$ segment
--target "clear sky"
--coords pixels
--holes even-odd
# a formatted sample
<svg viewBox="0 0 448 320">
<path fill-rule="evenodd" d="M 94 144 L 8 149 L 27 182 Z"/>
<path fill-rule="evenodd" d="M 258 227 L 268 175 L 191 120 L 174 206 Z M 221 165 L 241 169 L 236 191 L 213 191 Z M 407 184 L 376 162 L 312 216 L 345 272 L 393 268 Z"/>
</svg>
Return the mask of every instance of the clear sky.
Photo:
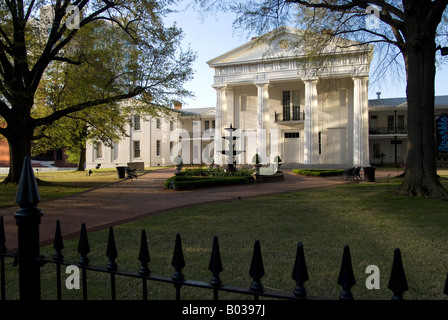
<svg viewBox="0 0 448 320">
<path fill-rule="evenodd" d="M 234 13 L 221 13 L 217 15 L 210 15 L 203 17 L 192 8 L 186 8 L 182 5 L 177 8 L 180 12 L 171 14 L 166 20 L 170 25 L 172 21 L 176 21 L 178 27 L 183 29 L 185 37 L 183 43 L 184 48 L 190 46 L 193 51 L 197 53 L 197 58 L 194 64 L 194 79 L 187 84 L 186 88 L 194 93 L 195 98 L 187 99 L 184 104 L 184 108 L 197 108 L 214 107 L 216 102 L 216 96 L 215 91 L 212 87 L 213 79 L 213 71 L 206 63 L 207 61 L 248 42 L 253 35 L 249 35 L 246 31 L 236 30 L 232 27 L 232 23 L 235 17 Z M 382 98 L 406 97 L 405 88 L 406 84 L 404 80 L 395 85 L 385 84 L 371 84 L 369 88 L 369 99 L 376 98 L 376 92 L 380 91 Z M 437 74 L 435 83 L 436 89 L 436 95 L 448 95 L 448 65 L 446 62 L 443 67 L 437 70 Z M 448 56 L 444 58 L 448 61 Z"/>
</svg>

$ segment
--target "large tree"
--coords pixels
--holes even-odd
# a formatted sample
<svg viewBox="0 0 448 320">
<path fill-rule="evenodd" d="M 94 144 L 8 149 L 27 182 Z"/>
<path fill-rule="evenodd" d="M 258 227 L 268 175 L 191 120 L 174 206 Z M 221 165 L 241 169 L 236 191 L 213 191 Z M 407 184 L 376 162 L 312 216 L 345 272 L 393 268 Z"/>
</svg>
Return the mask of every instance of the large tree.
<svg viewBox="0 0 448 320">
<path fill-rule="evenodd" d="M 151 96 L 151 104 L 168 105 L 168 100 L 180 99 L 189 93 L 182 86 L 191 77 L 192 71 L 191 66 L 194 56 L 190 50 L 182 52 L 179 45 L 183 32 L 175 26 L 165 27 L 162 19 L 170 12 L 169 6 L 176 1 L 166 0 L 120 1 L 78 0 L 74 1 L 62 0 L 47 1 L 43 0 L 1 0 L 0 5 L 0 114 L 2 122 L 0 132 L 8 141 L 10 152 L 10 169 L 7 181 L 18 182 L 24 157 L 31 154 L 31 143 L 37 127 L 47 126 L 60 119 L 75 112 L 132 98 L 142 98 Z M 41 115 L 35 112 L 36 93 L 43 79 L 48 79 L 47 73 L 56 69 L 60 63 L 81 66 L 83 62 L 83 46 L 73 45 L 84 29 L 99 21 L 105 21 L 122 30 L 122 38 L 139 51 L 136 64 L 122 72 L 121 68 L 108 69 L 109 73 L 101 72 L 97 84 L 85 89 L 82 95 L 65 103 L 60 104 Z M 98 26 L 93 45 L 98 47 L 107 46 L 113 51 L 113 46 L 104 32 L 104 26 Z"/>
<path fill-rule="evenodd" d="M 220 9 L 230 9 L 238 13 L 236 24 L 252 31 L 265 32 L 280 25 L 292 23 L 305 30 L 305 39 L 307 45 L 315 48 L 309 51 L 315 55 L 319 48 L 324 48 L 324 43 L 334 37 L 344 37 L 358 41 L 362 44 L 374 44 L 380 63 L 374 67 L 383 70 L 393 62 L 403 62 L 407 84 L 406 88 L 408 112 L 408 150 L 404 180 L 398 191 L 405 194 L 441 197 L 446 198 L 448 194 L 439 181 L 436 170 L 434 105 L 436 64 L 436 53 L 439 44 L 446 43 L 447 20 L 444 15 L 448 0 L 287 0 L 260 0 L 258 1 L 230 1 Z M 200 5 L 207 8 L 213 3 L 213 8 L 217 7 L 215 1 L 205 0 L 196 0 Z"/>
</svg>

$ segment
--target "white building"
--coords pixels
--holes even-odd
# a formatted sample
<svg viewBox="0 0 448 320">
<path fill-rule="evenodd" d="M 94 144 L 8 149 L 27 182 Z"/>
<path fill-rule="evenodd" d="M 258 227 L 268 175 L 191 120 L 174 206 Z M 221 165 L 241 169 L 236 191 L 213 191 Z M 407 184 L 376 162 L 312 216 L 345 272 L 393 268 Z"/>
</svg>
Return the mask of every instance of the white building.
<svg viewBox="0 0 448 320">
<path fill-rule="evenodd" d="M 133 114 L 125 136 L 119 141 L 113 143 L 112 148 L 99 141 L 88 143 L 86 149 L 86 168 L 93 168 L 99 165 L 103 168 L 114 168 L 118 166 L 133 166 L 138 168 L 160 166 L 171 166 L 175 164 L 171 161 L 176 154 L 182 155 L 184 164 L 201 164 L 208 155 L 204 155 L 204 150 L 213 150 L 213 140 L 215 124 L 214 108 L 187 109 L 183 110 L 181 106 L 175 106 L 170 113 L 155 117 Z"/>
<path fill-rule="evenodd" d="M 249 164 L 256 153 L 263 157 L 263 163 L 272 162 L 277 154 L 285 164 L 356 166 L 366 166 L 370 164 L 369 150 L 368 79 L 373 47 L 340 39 L 336 39 L 325 48 L 326 56 L 319 65 L 310 63 L 303 51 L 297 49 L 300 30 L 285 27 L 268 34 L 272 41 L 261 41 L 253 40 L 207 62 L 215 72 L 213 84 L 217 97 L 215 108 L 178 110 L 178 118 L 174 121 L 161 118 L 152 118 L 147 121 L 134 119 L 134 125 L 129 127 L 128 136 L 109 149 L 100 143 L 87 146 L 87 168 L 101 164 L 103 168 L 139 162 L 146 166 L 171 165 L 172 150 L 182 156 L 185 164 L 202 164 L 208 156 L 214 156 L 215 164 L 231 163 L 234 159 L 237 164 Z M 234 149 L 238 151 L 235 158 L 223 155 L 223 151 L 230 150 L 228 140 L 222 138 L 229 135 L 230 127 L 237 129 L 231 132 L 236 137 Z M 172 132 L 180 128 L 179 138 Z"/>
<path fill-rule="evenodd" d="M 377 165 L 382 163 L 387 164 L 392 164 L 405 165 L 407 158 L 408 139 L 407 118 L 407 99 L 403 96 L 402 98 L 374 99 L 369 100 L 369 132 L 370 154 L 370 164 Z M 436 96 L 434 101 L 435 105 L 434 112 L 435 116 L 448 115 L 448 96 Z M 448 161 L 448 156 L 447 152 L 437 152 L 437 162 L 444 162 Z M 435 121 L 436 132 L 440 131 L 440 125 Z"/>
<path fill-rule="evenodd" d="M 278 154 L 285 163 L 294 163 L 312 165 L 326 164 L 352 166 L 362 166 L 369 165 L 368 104 L 368 78 L 373 49 L 340 39 L 330 43 L 326 49 L 327 55 L 325 61 L 319 66 L 307 62 L 306 55 L 296 49 L 300 30 L 284 27 L 272 32 L 273 41 L 261 41 L 253 40 L 207 62 L 215 71 L 213 86 L 216 90 L 217 97 L 216 108 L 215 163 L 223 163 L 227 160 L 222 156 L 220 151 L 228 148 L 219 137 L 226 135 L 225 128 L 231 126 L 238 129 L 234 134 L 240 137 L 236 141 L 236 149 L 244 151 L 237 158 L 237 163 L 250 163 L 255 153 L 265 156 L 264 162 L 272 161 Z M 352 44 L 342 50 L 338 45 Z"/>
</svg>

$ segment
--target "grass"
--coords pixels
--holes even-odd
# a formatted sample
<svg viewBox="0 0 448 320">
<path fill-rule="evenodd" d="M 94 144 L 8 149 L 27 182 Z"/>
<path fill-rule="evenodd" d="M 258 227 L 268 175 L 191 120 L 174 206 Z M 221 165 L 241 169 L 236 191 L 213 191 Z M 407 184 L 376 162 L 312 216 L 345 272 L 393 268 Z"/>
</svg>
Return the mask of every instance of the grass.
<svg viewBox="0 0 448 320">
<path fill-rule="evenodd" d="M 310 280 L 305 283 L 309 295 L 337 298 L 341 289 L 337 281 L 344 245 L 350 245 L 353 267 L 357 284 L 351 289 L 356 299 L 376 300 L 392 298 L 392 293 L 387 287 L 395 248 L 400 248 L 409 288 L 404 295 L 405 299 L 430 300 L 446 299 L 443 290 L 448 268 L 448 244 L 447 237 L 448 225 L 447 202 L 435 199 L 399 196 L 390 192 L 401 183 L 399 179 L 390 179 L 389 183 L 370 183 L 350 184 L 270 196 L 239 200 L 223 203 L 203 205 L 173 211 L 117 226 L 114 230 L 118 252 L 117 262 L 121 270 L 139 271 L 138 255 L 141 229 L 146 229 L 151 259 L 150 266 L 152 273 L 170 277 L 174 271 L 171 264 L 175 235 L 181 233 L 186 266 L 183 271 L 187 279 L 210 281 L 211 275 L 207 269 L 210 257 L 213 236 L 218 235 L 224 269 L 221 275 L 224 284 L 248 287 L 252 279 L 248 276 L 254 241 L 260 240 L 266 276 L 261 280 L 265 287 L 290 292 L 294 289 L 295 284 L 291 276 L 298 241 L 303 242 Z M 105 267 L 108 261 L 106 256 L 107 230 L 89 233 L 91 264 Z M 89 299 L 109 299 L 109 276 L 89 273 Z M 118 277 L 118 299 L 141 299 L 140 280 Z M 175 299 L 173 286 L 149 282 L 148 287 L 150 299 Z M 44 280 L 43 299 L 54 299 L 54 266 L 47 264 L 42 270 Z M 377 265 L 380 270 L 380 290 L 366 290 L 365 282 L 368 276 L 365 272 L 368 265 Z M 212 299 L 212 293 L 208 291 L 186 288 L 182 292 L 182 299 Z M 78 261 L 77 239 L 65 241 L 65 261 Z M 63 287 L 63 299 L 81 299 L 81 290 L 68 290 Z M 49 258 L 55 253 L 53 247 L 46 247 L 40 252 Z M 14 300 L 14 281 L 7 281 L 8 289 L 13 292 L 7 297 Z M 9 267 L 10 273 L 17 272 L 17 268 Z M 222 294 L 224 298 L 236 298 L 232 295 Z M 442 178 L 443 183 L 448 187 L 448 180 Z M 439 172 L 446 177 L 448 172 Z"/>
</svg>

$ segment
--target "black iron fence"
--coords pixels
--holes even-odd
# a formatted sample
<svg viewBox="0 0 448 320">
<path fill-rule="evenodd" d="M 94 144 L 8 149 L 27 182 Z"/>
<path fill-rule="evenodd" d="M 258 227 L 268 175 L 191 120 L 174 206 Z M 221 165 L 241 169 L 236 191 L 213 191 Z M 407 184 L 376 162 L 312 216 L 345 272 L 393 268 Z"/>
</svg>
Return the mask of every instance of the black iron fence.
<svg viewBox="0 0 448 320">
<path fill-rule="evenodd" d="M 75 262 L 65 261 L 63 251 L 64 247 L 60 222 L 56 223 L 53 245 L 55 252 L 52 258 L 47 258 L 40 255 L 39 242 L 39 226 L 42 213 L 36 206 L 39 201 L 39 196 L 33 173 L 29 159 L 26 158 L 16 200 L 21 208 L 14 214 L 18 228 L 18 253 L 8 253 L 3 220 L 3 215 L 0 218 L 0 298 L 4 301 L 7 297 L 6 286 L 5 259 L 13 259 L 13 264 L 18 266 L 20 300 L 41 300 L 41 278 L 40 269 L 45 264 L 55 264 L 55 287 L 57 299 L 62 299 L 62 281 L 61 266 L 74 266 L 81 270 L 82 299 L 87 300 L 89 290 L 87 278 L 93 273 L 105 273 L 109 275 L 110 296 L 111 300 L 116 300 L 116 277 L 127 277 L 140 279 L 142 283 L 142 299 L 148 299 L 148 281 L 160 282 L 173 286 L 173 297 L 178 301 L 181 297 L 181 291 L 183 287 L 194 287 L 212 291 L 214 300 L 218 300 L 220 292 L 229 292 L 252 296 L 256 301 L 261 297 L 281 299 L 336 299 L 334 298 L 309 296 L 305 284 L 309 279 L 305 258 L 303 243 L 298 243 L 291 277 L 295 284 L 294 289 L 289 293 L 268 290 L 263 286 L 262 279 L 265 273 L 260 242 L 255 240 L 249 272 L 253 281 L 246 287 L 240 287 L 223 284 L 220 277 L 223 267 L 219 246 L 218 238 L 214 236 L 208 269 L 210 273 L 210 281 L 206 282 L 186 279 L 182 271 L 186 265 L 184 258 L 180 234 L 176 236 L 171 264 L 174 270 L 171 277 L 152 274 L 149 266 L 150 258 L 145 230 L 141 231 L 139 254 L 140 268 L 135 271 L 119 270 L 116 261 L 118 256 L 113 227 L 109 228 L 108 240 L 106 250 L 107 263 L 105 267 L 91 265 L 89 259 L 90 247 L 85 224 L 82 224 L 78 245 L 79 260 Z M 351 289 L 356 283 L 352 266 L 350 250 L 349 246 L 345 246 L 343 252 L 337 284 L 342 288 L 339 296 L 340 300 L 350 300 L 354 299 Z M 388 287 L 393 293 L 392 299 L 401 300 L 408 287 L 399 248 L 394 251 L 394 257 Z M 448 295 L 448 277 L 443 292 Z"/>
</svg>

